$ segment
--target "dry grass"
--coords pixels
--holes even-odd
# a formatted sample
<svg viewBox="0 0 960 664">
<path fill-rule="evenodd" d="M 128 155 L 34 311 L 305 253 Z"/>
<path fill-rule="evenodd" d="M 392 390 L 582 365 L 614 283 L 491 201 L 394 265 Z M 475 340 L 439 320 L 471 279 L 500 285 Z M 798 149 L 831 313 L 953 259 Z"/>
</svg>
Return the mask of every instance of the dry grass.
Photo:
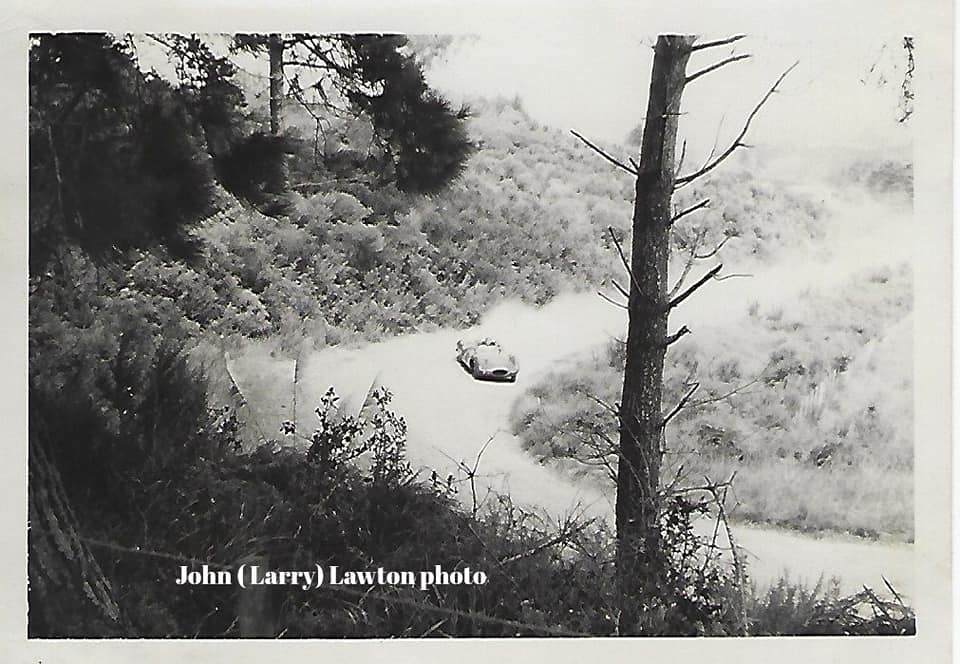
<svg viewBox="0 0 960 664">
<path fill-rule="evenodd" d="M 668 428 L 664 477 L 696 483 L 705 474 L 716 480 L 736 471 L 734 518 L 810 531 L 833 530 L 869 537 L 886 535 L 913 540 L 912 318 L 909 314 L 910 274 L 904 268 L 858 275 L 835 294 L 805 294 L 788 308 L 751 309 L 745 320 L 733 322 L 730 328 L 701 329 L 668 355 L 666 403 L 675 403 L 691 374 L 704 384 L 696 398 L 708 400 L 760 379 L 727 398 L 683 411 Z M 615 419 L 596 399 L 611 405 L 620 399 L 623 359 L 615 342 L 606 353 L 594 353 L 569 368 L 546 377 L 515 405 L 513 429 L 534 455 L 604 481 L 602 469 L 581 465 L 585 448 L 604 437 L 616 441 Z"/>
</svg>

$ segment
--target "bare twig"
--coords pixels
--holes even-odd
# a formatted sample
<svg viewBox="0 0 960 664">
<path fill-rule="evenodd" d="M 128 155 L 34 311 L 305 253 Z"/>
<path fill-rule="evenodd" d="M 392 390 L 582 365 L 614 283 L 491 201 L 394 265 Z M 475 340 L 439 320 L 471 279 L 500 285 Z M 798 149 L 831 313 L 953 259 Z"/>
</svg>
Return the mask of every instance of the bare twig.
<svg viewBox="0 0 960 664">
<path fill-rule="evenodd" d="M 685 335 L 691 333 L 691 330 L 684 324 L 677 332 L 666 337 L 664 344 L 665 346 L 669 346 L 677 341 Z"/>
<path fill-rule="evenodd" d="M 718 272 L 722 269 L 722 264 L 718 264 L 708 272 L 689 288 L 668 302 L 667 308 L 672 309 L 676 307 L 680 304 L 708 281 L 716 276 Z"/>
<path fill-rule="evenodd" d="M 629 261 L 626 256 L 622 246 L 616 235 L 612 226 L 608 227 L 608 231 L 615 245 L 622 263 L 629 275 L 631 280 L 631 291 L 636 288 L 637 280 L 633 272 Z"/>
<path fill-rule="evenodd" d="M 673 215 L 670 223 L 673 224 L 681 218 L 698 210 L 707 207 L 710 203 L 710 199 L 707 198 Z"/>
<path fill-rule="evenodd" d="M 625 310 L 628 310 L 628 305 L 618 302 L 611 298 L 601 291 L 598 291 L 597 294 L 603 299 L 609 303 L 614 305 Z"/>
<path fill-rule="evenodd" d="M 702 50 L 709 48 L 721 46 L 733 43 L 746 37 L 746 34 L 738 34 L 728 38 L 696 44 L 691 48 L 691 52 Z"/>
<path fill-rule="evenodd" d="M 692 396 L 700 387 L 700 383 L 698 382 L 693 384 L 691 388 L 687 392 L 667 415 L 663 419 L 661 426 L 665 428 L 670 421 L 684 408 Z"/>
<path fill-rule="evenodd" d="M 617 409 L 613 406 L 593 395 L 580 389 L 577 389 L 577 392 L 590 399 L 599 405 L 612 414 L 616 416 L 617 414 Z"/>
<path fill-rule="evenodd" d="M 896 600 L 898 602 L 902 605 L 903 601 L 901 597 L 893 587 L 889 581 L 881 574 L 881 578 L 888 589 Z"/>
<path fill-rule="evenodd" d="M 720 276 L 715 276 L 714 279 L 716 281 L 722 281 L 733 278 L 748 278 L 754 275 L 747 273 L 733 273 L 728 275 Z"/>
<path fill-rule="evenodd" d="M 625 297 L 629 298 L 629 294 L 626 289 L 619 285 L 617 281 L 611 279 L 611 284 Z"/>
<path fill-rule="evenodd" d="M 682 168 L 686 155 L 687 141 L 684 139 L 682 143 L 681 153 L 674 171 L 675 178 L 679 174 Z"/>
<path fill-rule="evenodd" d="M 722 114 L 718 123 L 717 129 L 715 133 L 714 141 L 711 147 L 711 149 L 705 161 L 710 161 L 715 156 L 717 148 L 719 143 L 720 135 L 723 125 L 725 118 L 725 114 Z"/>
<path fill-rule="evenodd" d="M 799 60 L 785 70 L 750 113 L 741 131 L 727 149 L 718 156 L 693 173 L 676 178 L 675 183 L 678 187 L 687 184 L 709 172 L 725 160 L 739 147 L 747 146 L 742 142 L 749 130 L 751 123 L 762 107 L 776 91 L 782 80 L 799 64 Z"/>
<path fill-rule="evenodd" d="M 701 76 L 716 70 L 725 65 L 751 57 L 751 54 L 741 54 L 739 55 L 731 56 L 714 64 L 704 68 L 686 77 L 685 82 L 687 85 Z"/>
<path fill-rule="evenodd" d="M 707 228 L 701 228 L 694 237 L 693 241 L 687 254 L 687 257 L 679 277 L 674 285 L 668 293 L 667 298 L 670 299 L 680 292 L 696 260 L 696 253 L 707 232 Z"/>
<path fill-rule="evenodd" d="M 712 250 L 705 254 L 695 254 L 694 258 L 698 260 L 702 260 L 714 257 L 722 248 L 730 238 L 732 236 L 725 236 L 723 240 Z"/>
<path fill-rule="evenodd" d="M 733 560 L 737 587 L 739 592 L 741 628 L 744 635 L 747 635 L 747 629 L 746 608 L 744 596 L 744 583 L 745 577 L 742 563 L 738 550 L 729 522 L 724 503 L 726 496 L 726 488 L 722 497 L 714 489 L 713 496 L 718 509 L 718 513 L 726 532 Z M 735 470 L 725 485 L 731 485 L 736 474 Z M 704 476 L 706 483 L 711 484 L 710 478 Z"/>
<path fill-rule="evenodd" d="M 570 132 L 577 138 L 608 161 L 625 171 L 635 176 L 638 175 L 638 170 L 635 170 L 610 155 L 574 130 Z"/>
<path fill-rule="evenodd" d="M 557 535 L 523 552 L 504 558 L 498 562 L 502 565 L 508 564 L 526 558 L 533 556 L 555 545 L 567 543 L 571 538 L 584 530 L 594 522 L 594 519 L 590 519 L 571 528 L 563 527 Z"/>
<path fill-rule="evenodd" d="M 718 402 L 730 397 L 755 384 L 762 380 L 766 375 L 767 370 L 772 366 L 768 364 L 757 376 L 748 382 L 741 384 L 727 392 L 720 395 L 695 401 L 689 404 L 689 407 L 699 407 L 711 403 Z"/>
</svg>

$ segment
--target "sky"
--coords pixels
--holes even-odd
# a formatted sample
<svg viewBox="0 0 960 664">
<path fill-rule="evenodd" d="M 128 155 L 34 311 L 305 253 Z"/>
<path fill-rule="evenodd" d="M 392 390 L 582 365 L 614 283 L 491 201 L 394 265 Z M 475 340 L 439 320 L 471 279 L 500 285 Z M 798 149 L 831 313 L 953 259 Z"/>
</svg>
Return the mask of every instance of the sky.
<svg viewBox="0 0 960 664">
<path fill-rule="evenodd" d="M 849 0 L 839 3 L 816 0 L 753 0 L 681 2 L 573 2 L 565 0 L 530 0 L 520 4 L 492 2 L 451 11 L 451 3 L 438 3 L 432 11 L 413 10 L 391 9 L 381 29 L 411 33 L 439 33 L 459 35 L 441 59 L 432 61 L 426 72 L 429 83 L 457 104 L 478 96 L 518 98 L 536 121 L 563 130 L 574 129 L 598 141 L 621 142 L 644 115 L 654 44 L 658 33 L 686 32 L 711 40 L 742 33 L 748 36 L 734 45 L 698 52 L 690 59 L 689 73 L 734 53 L 751 53 L 751 59 L 731 64 L 691 83 L 684 93 L 680 133 L 689 143 L 688 157 L 702 160 L 716 142 L 722 148 L 738 133 L 747 114 L 788 66 L 798 63 L 752 124 L 747 142 L 765 149 L 789 153 L 836 151 L 859 153 L 882 151 L 902 154 L 911 147 L 911 123 L 898 123 L 900 92 L 907 59 L 902 40 L 914 26 L 935 24 L 942 1 Z M 918 42 L 915 51 L 918 71 L 942 57 L 943 44 Z M 241 62 L 244 69 L 265 76 L 265 60 Z M 381 26 L 362 23 L 356 27 L 367 31 Z M 331 31 L 352 26 L 331 24 Z"/>
<path fill-rule="evenodd" d="M 509 23 L 494 23 L 471 39 L 457 41 L 443 60 L 428 70 L 429 81 L 454 101 L 468 100 L 472 95 L 520 97 L 527 111 L 539 122 L 563 129 L 575 129 L 598 140 L 621 141 L 643 118 L 655 39 L 659 32 L 690 32 L 707 41 L 745 32 L 747 37 L 734 45 L 695 53 L 687 67 L 690 73 L 735 53 L 750 53 L 753 57 L 724 67 L 690 84 L 684 94 L 680 133 L 691 142 L 691 155 L 708 152 L 719 134 L 721 146 L 739 132 L 745 117 L 778 77 L 793 62 L 799 63 L 751 126 L 749 143 L 787 150 L 833 148 L 865 151 L 882 144 L 896 149 L 910 144 L 910 123 L 897 123 L 899 94 L 906 62 L 902 41 L 916 15 L 909 11 L 910 3 L 873 2 L 869 11 L 863 3 L 777 2 L 761 1 L 736 2 L 722 7 L 704 4 L 691 11 L 675 4 L 665 8 L 653 3 L 577 8 L 546 14 L 538 30 L 513 29 Z M 918 64 L 922 64 L 922 44 L 917 47 Z"/>
</svg>

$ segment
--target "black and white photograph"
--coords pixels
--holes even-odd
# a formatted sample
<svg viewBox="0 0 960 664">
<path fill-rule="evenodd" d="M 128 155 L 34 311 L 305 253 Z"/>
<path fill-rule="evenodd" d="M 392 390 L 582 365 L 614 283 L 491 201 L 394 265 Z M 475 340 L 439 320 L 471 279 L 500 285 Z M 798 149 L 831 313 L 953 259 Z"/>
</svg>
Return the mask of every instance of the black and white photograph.
<svg viewBox="0 0 960 664">
<path fill-rule="evenodd" d="M 717 643 L 772 642 L 748 637 L 806 637 L 822 649 L 853 641 L 878 653 L 935 638 L 933 661 L 948 661 L 950 633 L 950 290 L 953 8 L 946 2 L 811 3 L 743 1 L 672 8 L 652 3 L 544 3 L 470 10 L 448 27 L 411 3 L 371 8 L 357 25 L 319 19 L 271 21 L 264 5 L 242 29 L 210 29 L 211 17 L 114 29 L 115 23 L 31 23 L 15 57 L 25 71 L 23 221 L 5 242 L 22 253 L 23 322 L 24 382 L 15 386 L 24 432 L 9 476 L 25 490 L 13 528 L 24 533 L 13 560 L 25 576 L 21 603 L 27 644 L 64 640 L 370 640 L 518 639 L 647 645 L 625 637 L 719 637 Z M 67 649 L 44 661 L 73 661 Z"/>
</svg>

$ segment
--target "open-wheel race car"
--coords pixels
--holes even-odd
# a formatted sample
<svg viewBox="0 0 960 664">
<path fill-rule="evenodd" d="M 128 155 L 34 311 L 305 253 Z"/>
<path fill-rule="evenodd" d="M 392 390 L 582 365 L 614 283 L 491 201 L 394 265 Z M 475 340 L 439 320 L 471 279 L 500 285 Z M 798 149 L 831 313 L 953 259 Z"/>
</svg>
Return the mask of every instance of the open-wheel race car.
<svg viewBox="0 0 960 664">
<path fill-rule="evenodd" d="M 509 354 L 494 340 L 488 337 L 472 342 L 457 341 L 457 360 L 475 379 L 483 380 L 515 382 L 518 371 L 518 364 L 515 356 Z"/>
</svg>

